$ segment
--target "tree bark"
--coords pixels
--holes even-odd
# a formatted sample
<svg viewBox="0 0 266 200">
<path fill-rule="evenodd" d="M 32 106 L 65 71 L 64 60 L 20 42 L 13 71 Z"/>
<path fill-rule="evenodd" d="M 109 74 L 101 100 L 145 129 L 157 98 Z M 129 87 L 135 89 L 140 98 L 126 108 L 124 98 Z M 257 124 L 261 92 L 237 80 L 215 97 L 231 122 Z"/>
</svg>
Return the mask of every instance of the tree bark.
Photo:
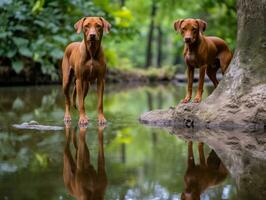
<svg viewBox="0 0 266 200">
<path fill-rule="evenodd" d="M 266 0 L 238 0 L 237 5 L 238 24 L 237 41 L 237 47 L 227 73 L 224 78 L 219 84 L 217 88 L 200 107 L 198 114 L 198 116 L 207 121 L 219 119 L 219 123 L 227 120 L 238 124 L 253 123 L 259 123 L 266 124 L 266 69 L 265 65 L 266 61 Z"/>
<path fill-rule="evenodd" d="M 125 6 L 125 0 L 120 0 L 120 5 L 121 7 Z"/>
<path fill-rule="evenodd" d="M 149 31 L 147 41 L 146 55 L 146 59 L 145 68 L 147 68 L 152 65 L 152 57 L 153 59 L 152 50 L 152 44 L 154 32 L 154 19 L 156 15 L 156 5 L 155 0 L 152 1 L 151 15 L 151 19 L 149 27 Z"/>
<path fill-rule="evenodd" d="M 162 57 L 162 47 L 163 33 L 160 25 L 158 25 L 157 28 L 157 67 L 161 67 Z"/>
<path fill-rule="evenodd" d="M 140 119 L 147 123 L 164 124 L 170 124 L 174 125 L 182 123 L 186 126 L 196 126 L 196 125 L 228 127 L 245 127 L 253 129 L 262 128 L 266 127 L 266 69 L 265 65 L 266 61 L 266 0 L 237 0 L 238 27 L 237 38 L 237 47 L 227 73 L 212 94 L 206 100 L 199 104 L 190 103 L 188 104 L 180 104 L 176 107 L 164 112 L 160 111 L 143 115 Z"/>
</svg>

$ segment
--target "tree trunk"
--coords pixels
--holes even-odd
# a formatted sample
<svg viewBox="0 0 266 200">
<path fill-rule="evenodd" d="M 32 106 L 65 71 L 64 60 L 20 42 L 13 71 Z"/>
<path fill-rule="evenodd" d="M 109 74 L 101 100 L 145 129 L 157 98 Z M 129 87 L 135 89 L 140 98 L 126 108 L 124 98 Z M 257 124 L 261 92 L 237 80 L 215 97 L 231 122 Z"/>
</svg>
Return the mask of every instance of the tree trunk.
<svg viewBox="0 0 266 200">
<path fill-rule="evenodd" d="M 121 7 L 125 6 L 125 0 L 120 0 L 120 5 Z"/>
<path fill-rule="evenodd" d="M 237 5 L 238 24 L 237 43 L 237 47 L 227 73 L 216 89 L 205 101 L 200 104 L 188 103 L 190 104 L 179 104 L 174 110 L 173 108 L 165 112 L 161 111 L 145 114 L 140 119 L 147 123 L 164 124 L 182 124 L 186 126 L 192 126 L 201 125 L 212 127 L 212 126 L 227 127 L 245 127 L 253 129 L 262 128 L 266 127 L 266 69 L 265 65 L 266 61 L 266 0 L 238 0 Z"/>
<path fill-rule="evenodd" d="M 161 67 L 162 57 L 162 47 L 163 33 L 161 29 L 161 27 L 159 24 L 157 27 L 157 35 L 158 33 L 157 38 L 157 67 Z"/>
<path fill-rule="evenodd" d="M 152 65 L 152 57 L 153 59 L 152 52 L 152 44 L 154 32 L 154 19 L 156 15 L 156 4 L 154 0 L 152 2 L 151 15 L 151 19 L 149 27 L 149 31 L 147 41 L 146 55 L 146 59 L 145 68 L 147 68 Z"/>
<path fill-rule="evenodd" d="M 224 78 L 219 84 L 217 88 L 200 107 L 198 114 L 204 120 L 210 121 L 217 120 L 221 123 L 227 121 L 231 123 L 244 124 L 247 122 L 252 123 L 266 124 L 266 69 L 265 65 L 266 61 L 266 0 L 239 0 L 237 3 L 238 27 L 237 40 L 237 47 L 227 73 Z"/>
</svg>

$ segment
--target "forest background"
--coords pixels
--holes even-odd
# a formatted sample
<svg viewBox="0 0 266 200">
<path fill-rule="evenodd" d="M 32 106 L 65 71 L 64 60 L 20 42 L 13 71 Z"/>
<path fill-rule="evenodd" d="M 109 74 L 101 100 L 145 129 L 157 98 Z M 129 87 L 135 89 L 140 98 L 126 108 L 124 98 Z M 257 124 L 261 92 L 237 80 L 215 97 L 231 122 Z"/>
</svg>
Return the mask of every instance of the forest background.
<svg viewBox="0 0 266 200">
<path fill-rule="evenodd" d="M 205 35 L 214 35 L 223 38 L 229 45 L 232 51 L 234 50 L 236 38 L 236 4 L 235 0 L 185 0 L 88 0 L 10 0 L 0 0 L 0 71 L 1 83 L 8 81 L 12 81 L 12 77 L 21 77 L 13 80 L 15 82 L 22 77 L 24 81 L 46 83 L 52 82 L 60 80 L 60 67 L 64 49 L 69 42 L 82 40 L 82 34 L 78 35 L 74 29 L 74 25 L 77 20 L 84 16 L 101 16 L 108 20 L 112 26 L 110 34 L 106 35 L 103 40 L 103 45 L 108 65 L 109 71 L 124 72 L 139 74 L 152 74 L 159 75 L 164 74 L 171 77 L 178 73 L 184 73 L 186 68 L 183 62 L 183 42 L 180 35 L 175 32 L 173 24 L 176 19 L 189 18 L 199 18 L 205 20 L 208 24 Z"/>
</svg>

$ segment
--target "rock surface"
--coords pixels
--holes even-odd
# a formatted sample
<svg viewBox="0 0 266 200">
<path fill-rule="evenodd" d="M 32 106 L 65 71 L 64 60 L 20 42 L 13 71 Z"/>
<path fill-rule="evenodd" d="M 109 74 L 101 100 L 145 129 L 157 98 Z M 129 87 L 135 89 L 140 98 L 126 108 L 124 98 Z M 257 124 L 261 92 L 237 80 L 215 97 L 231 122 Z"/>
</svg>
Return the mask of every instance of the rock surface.
<svg viewBox="0 0 266 200">
<path fill-rule="evenodd" d="M 20 129 L 27 129 L 43 131 L 57 131 L 64 130 L 64 127 L 58 126 L 41 125 L 37 122 L 32 120 L 33 121 L 28 122 L 25 122 L 21 124 L 17 124 L 11 125 L 15 128 Z"/>
<path fill-rule="evenodd" d="M 225 93 L 219 96 L 218 103 L 215 98 L 215 92 L 207 98 L 207 100 L 199 104 L 192 103 L 184 104 L 180 104 L 167 110 L 160 110 L 150 111 L 141 115 L 140 118 L 140 122 L 147 124 L 160 126 L 165 127 L 163 126 L 193 127 L 205 127 L 209 128 L 218 127 L 226 129 L 237 128 L 244 128 L 250 130 L 264 129 L 266 126 L 266 84 L 262 84 L 255 87 L 245 95 L 239 96 L 230 96 L 230 93 Z"/>
</svg>

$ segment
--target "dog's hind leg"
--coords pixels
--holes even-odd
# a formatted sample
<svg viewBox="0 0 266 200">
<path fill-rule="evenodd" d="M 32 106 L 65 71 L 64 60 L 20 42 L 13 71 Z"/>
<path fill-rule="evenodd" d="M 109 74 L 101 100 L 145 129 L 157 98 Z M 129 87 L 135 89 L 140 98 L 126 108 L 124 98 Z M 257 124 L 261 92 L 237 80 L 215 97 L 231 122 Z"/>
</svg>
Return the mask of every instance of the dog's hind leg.
<svg viewBox="0 0 266 200">
<path fill-rule="evenodd" d="M 221 70 L 223 75 L 224 75 L 231 61 L 232 57 L 232 53 L 229 51 L 226 51 L 222 52 L 219 56 Z"/>
<path fill-rule="evenodd" d="M 76 102 L 76 98 L 77 94 L 76 89 L 76 80 L 74 80 L 74 84 L 72 94 L 72 106 L 76 109 L 77 109 Z"/>
<path fill-rule="evenodd" d="M 216 88 L 219 82 L 216 77 L 217 72 L 220 66 L 220 62 L 219 59 L 216 59 L 215 63 L 213 65 L 209 65 L 207 68 L 206 72 L 208 76 L 213 83 L 214 87 Z"/>
</svg>

